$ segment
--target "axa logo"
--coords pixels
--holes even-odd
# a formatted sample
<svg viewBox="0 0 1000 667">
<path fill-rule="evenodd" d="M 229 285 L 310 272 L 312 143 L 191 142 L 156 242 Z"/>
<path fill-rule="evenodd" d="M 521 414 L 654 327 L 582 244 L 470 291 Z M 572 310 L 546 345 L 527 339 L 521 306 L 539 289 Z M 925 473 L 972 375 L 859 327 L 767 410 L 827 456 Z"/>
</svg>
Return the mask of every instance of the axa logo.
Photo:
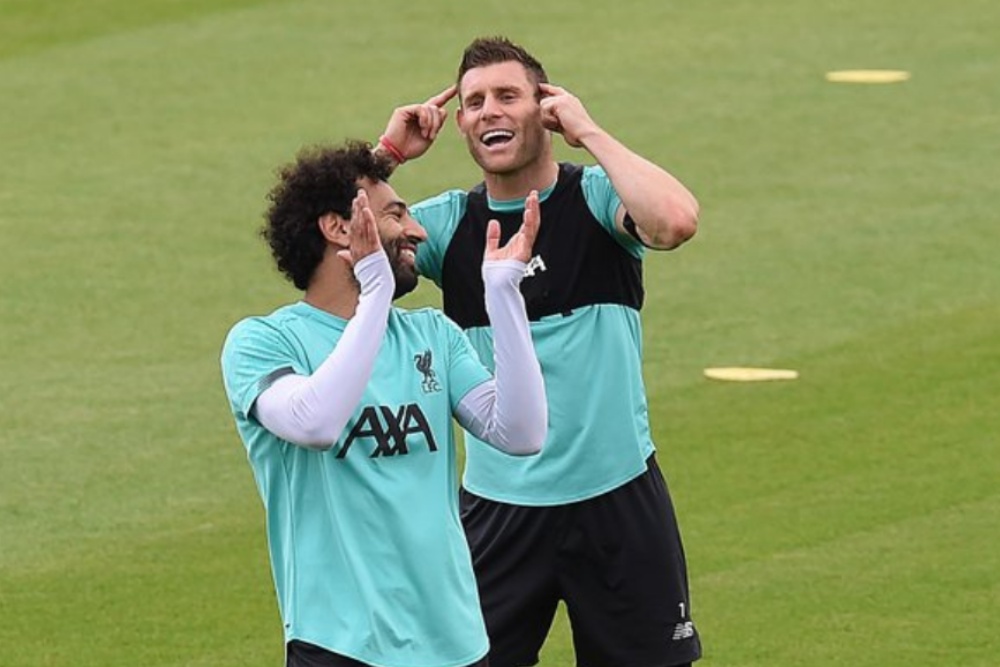
<svg viewBox="0 0 1000 667">
<path fill-rule="evenodd" d="M 423 353 L 415 355 L 414 358 L 416 368 L 423 376 L 421 387 L 424 393 L 432 393 L 440 391 L 441 387 L 437 380 L 435 372 L 432 367 L 432 353 L 430 349 L 426 349 Z"/>
<path fill-rule="evenodd" d="M 389 406 L 365 406 L 335 458 L 344 459 L 352 445 L 359 440 L 370 440 L 374 442 L 374 447 L 369 456 L 373 458 L 410 454 L 409 445 L 419 441 L 410 436 L 421 436 L 430 452 L 434 452 L 438 449 L 428 421 L 418 404 L 412 403 L 393 408 Z"/>
<path fill-rule="evenodd" d="M 531 277 L 535 276 L 536 272 L 543 272 L 547 270 L 547 268 L 544 261 L 540 255 L 535 255 L 529 261 L 524 270 L 524 277 Z"/>
</svg>

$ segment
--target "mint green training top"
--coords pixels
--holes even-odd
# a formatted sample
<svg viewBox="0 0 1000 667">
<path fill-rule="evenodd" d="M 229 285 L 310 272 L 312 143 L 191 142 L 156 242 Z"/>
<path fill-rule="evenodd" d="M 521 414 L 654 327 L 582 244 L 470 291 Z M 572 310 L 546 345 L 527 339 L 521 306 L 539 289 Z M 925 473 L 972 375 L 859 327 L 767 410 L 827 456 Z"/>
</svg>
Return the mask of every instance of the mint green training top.
<svg viewBox="0 0 1000 667">
<path fill-rule="evenodd" d="M 360 404 L 337 443 L 327 451 L 310 450 L 279 439 L 253 418 L 252 405 L 274 378 L 289 370 L 308 376 L 330 354 L 348 322 L 301 302 L 278 309 L 268 316 L 244 319 L 232 329 L 223 348 L 222 365 L 226 391 L 266 512 L 268 547 L 286 642 L 295 638 L 377 667 L 458 667 L 474 663 L 488 653 L 488 644 L 470 557 L 458 515 L 456 446 L 452 428 L 452 411 L 469 390 L 490 378 L 464 334 L 437 310 L 425 309 L 410 312 L 393 308 L 371 379 Z"/>
</svg>

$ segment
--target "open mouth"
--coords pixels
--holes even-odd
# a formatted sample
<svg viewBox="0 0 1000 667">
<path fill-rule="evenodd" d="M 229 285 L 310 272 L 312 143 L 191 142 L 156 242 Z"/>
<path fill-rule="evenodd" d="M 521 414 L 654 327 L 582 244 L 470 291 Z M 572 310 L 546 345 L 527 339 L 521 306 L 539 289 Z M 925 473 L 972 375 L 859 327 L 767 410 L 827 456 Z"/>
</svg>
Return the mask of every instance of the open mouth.
<svg viewBox="0 0 1000 667">
<path fill-rule="evenodd" d="M 498 129 L 494 129 L 483 133 L 480 137 L 481 142 L 488 147 L 494 147 L 504 145 L 512 141 L 514 137 L 514 133 L 510 130 Z"/>
</svg>

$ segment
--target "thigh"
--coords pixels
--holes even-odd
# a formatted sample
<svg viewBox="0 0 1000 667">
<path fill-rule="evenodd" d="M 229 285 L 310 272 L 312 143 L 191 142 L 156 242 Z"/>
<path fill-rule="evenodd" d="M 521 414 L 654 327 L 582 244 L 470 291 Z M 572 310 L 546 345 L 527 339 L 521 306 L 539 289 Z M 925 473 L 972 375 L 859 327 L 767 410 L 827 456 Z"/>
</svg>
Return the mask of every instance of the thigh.
<svg viewBox="0 0 1000 667">
<path fill-rule="evenodd" d="M 690 662 L 700 657 L 700 641 L 692 619 L 685 556 L 670 497 L 655 461 L 651 456 L 646 473 L 616 490 L 576 505 L 570 528 L 560 549 L 559 570 L 572 628 L 578 664 L 582 667 L 666 667 Z"/>
<path fill-rule="evenodd" d="M 525 507 L 493 502 L 461 489 L 461 516 L 472 555 L 482 609 L 491 643 L 489 658 L 491 667 L 526 667 L 537 663 L 539 651 L 552 624 L 559 596 L 555 581 L 552 532 L 559 516 L 550 508 Z"/>
</svg>

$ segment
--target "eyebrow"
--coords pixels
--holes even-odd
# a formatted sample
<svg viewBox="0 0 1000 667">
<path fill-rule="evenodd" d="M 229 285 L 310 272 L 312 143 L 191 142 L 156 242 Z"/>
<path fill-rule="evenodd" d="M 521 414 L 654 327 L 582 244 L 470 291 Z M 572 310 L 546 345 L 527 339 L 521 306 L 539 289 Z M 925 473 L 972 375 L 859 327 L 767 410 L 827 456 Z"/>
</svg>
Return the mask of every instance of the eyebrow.
<svg viewBox="0 0 1000 667">
<path fill-rule="evenodd" d="M 382 207 L 382 213 L 393 213 L 393 212 L 401 214 L 405 213 L 408 209 L 408 207 L 404 201 L 400 200 L 392 200 Z"/>
<path fill-rule="evenodd" d="M 485 90 L 475 89 L 469 92 L 464 95 L 465 98 L 474 98 L 483 97 L 486 92 L 492 92 L 495 94 L 501 94 L 510 92 L 517 93 L 524 93 L 525 89 L 518 85 L 503 84 L 486 87 Z"/>
</svg>

